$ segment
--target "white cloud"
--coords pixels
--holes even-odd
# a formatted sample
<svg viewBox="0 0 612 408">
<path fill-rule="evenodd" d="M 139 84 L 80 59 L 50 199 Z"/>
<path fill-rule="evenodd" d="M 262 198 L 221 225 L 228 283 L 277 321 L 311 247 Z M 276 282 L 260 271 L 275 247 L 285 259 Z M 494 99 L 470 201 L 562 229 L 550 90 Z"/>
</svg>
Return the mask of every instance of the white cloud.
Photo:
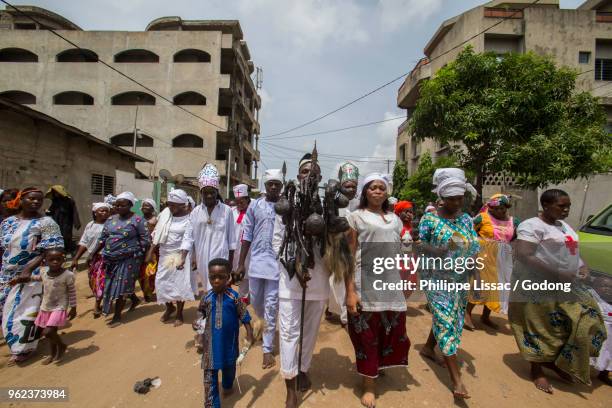
<svg viewBox="0 0 612 408">
<path fill-rule="evenodd" d="M 363 162 L 358 164 L 361 174 L 365 175 L 372 172 L 387 172 L 387 165 L 383 158 L 387 158 L 391 159 L 395 158 L 396 148 L 396 138 L 398 125 L 402 122 L 398 121 L 392 121 L 384 122 L 378 125 L 375 132 L 376 136 L 376 144 L 371 154 L 366 155 L 373 158 L 362 158 L 368 162 Z M 400 116 L 397 112 L 385 112 L 384 117 L 385 120 Z M 394 161 L 389 164 L 390 173 L 392 173 Z"/>
<path fill-rule="evenodd" d="M 258 19 L 274 29 L 276 40 L 286 40 L 303 51 L 315 52 L 323 47 L 327 42 L 344 44 L 351 43 L 360 44 L 368 41 L 369 35 L 363 27 L 362 14 L 362 9 L 352 1 L 348 0 L 329 1 L 323 0 L 302 0 L 298 1 L 280 0 L 240 0 L 239 9 L 243 15 L 247 15 L 252 19 Z"/>
<path fill-rule="evenodd" d="M 388 31 L 394 31 L 407 25 L 422 23 L 426 22 L 434 13 L 440 11 L 443 0 L 380 0 L 381 18 L 381 25 L 383 30 Z"/>
</svg>

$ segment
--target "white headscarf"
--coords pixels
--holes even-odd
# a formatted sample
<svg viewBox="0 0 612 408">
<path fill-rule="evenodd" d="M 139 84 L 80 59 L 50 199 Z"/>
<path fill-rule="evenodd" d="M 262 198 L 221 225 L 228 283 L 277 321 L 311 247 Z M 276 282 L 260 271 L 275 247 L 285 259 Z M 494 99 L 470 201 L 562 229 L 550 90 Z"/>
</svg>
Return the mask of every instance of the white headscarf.
<svg viewBox="0 0 612 408">
<path fill-rule="evenodd" d="M 116 198 L 116 200 L 124 199 L 129 201 L 133 204 L 136 203 L 137 199 L 135 195 L 131 192 L 121 192 Z"/>
<path fill-rule="evenodd" d="M 152 207 L 156 212 L 157 210 L 157 204 L 153 199 L 149 198 L 146 198 L 142 200 L 141 207 L 142 209 L 142 204 L 147 203 L 152 206 Z"/>
<path fill-rule="evenodd" d="M 97 202 L 92 204 L 92 211 L 94 212 L 101 208 L 106 208 L 110 210 L 111 208 L 111 207 L 108 203 L 104 202 Z"/>
<path fill-rule="evenodd" d="M 458 196 L 463 196 L 467 190 L 475 198 L 477 194 L 473 186 L 469 183 L 468 183 L 463 170 L 458 168 L 440 168 L 435 171 L 432 181 L 435 187 L 432 191 L 437 194 L 439 198 Z"/>
<path fill-rule="evenodd" d="M 188 196 L 186 192 L 184 190 L 180 189 L 174 189 L 168 193 L 167 203 L 168 202 L 169 202 L 181 204 L 186 204 L 188 201 Z"/>
<path fill-rule="evenodd" d="M 388 179 L 383 175 L 379 173 L 369 173 L 371 174 L 367 175 L 363 181 L 363 186 L 364 186 L 373 181 L 382 181 L 385 185 L 388 191 L 389 186 Z"/>
<path fill-rule="evenodd" d="M 196 204 L 194 199 L 190 196 L 187 197 L 188 202 L 190 205 L 192 209 L 196 207 Z"/>
<path fill-rule="evenodd" d="M 283 175 L 281 170 L 279 169 L 269 169 L 265 171 L 264 178 L 264 183 L 266 183 L 270 181 L 278 181 L 282 183 L 283 181 Z"/>
<path fill-rule="evenodd" d="M 104 202 L 110 205 L 111 206 L 113 205 L 117 198 L 111 194 L 109 194 L 104 198 Z"/>
<path fill-rule="evenodd" d="M 394 205 L 398 203 L 398 199 L 395 197 L 392 196 L 388 198 L 389 204 Z"/>
</svg>

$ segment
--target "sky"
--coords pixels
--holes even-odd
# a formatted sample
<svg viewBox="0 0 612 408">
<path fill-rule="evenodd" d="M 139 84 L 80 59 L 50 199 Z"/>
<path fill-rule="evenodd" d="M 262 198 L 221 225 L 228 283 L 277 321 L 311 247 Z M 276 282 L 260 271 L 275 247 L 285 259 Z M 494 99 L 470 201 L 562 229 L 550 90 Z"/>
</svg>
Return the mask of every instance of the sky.
<svg viewBox="0 0 612 408">
<path fill-rule="evenodd" d="M 119 30 L 142 31 L 151 20 L 164 16 L 179 16 L 184 19 L 238 19 L 249 47 L 254 64 L 263 69 L 260 149 L 262 162 L 259 173 L 266 168 L 280 168 L 286 160 L 289 177 L 294 177 L 299 159 L 306 151 L 311 151 L 316 140 L 324 178 L 336 177 L 338 165 L 345 160 L 354 160 L 362 173 L 392 171 L 397 129 L 406 113 L 396 107 L 396 96 L 402 79 L 339 112 L 308 126 L 280 136 L 270 136 L 300 125 L 329 112 L 411 70 L 423 54 L 423 47 L 444 20 L 485 2 L 485 0 L 172 0 L 29 0 L 14 3 L 39 6 L 60 14 L 86 30 Z M 293 137 L 378 121 L 394 119 L 377 125 L 317 136 Z M 584 0 L 561 0 L 561 8 L 575 8 Z"/>
</svg>

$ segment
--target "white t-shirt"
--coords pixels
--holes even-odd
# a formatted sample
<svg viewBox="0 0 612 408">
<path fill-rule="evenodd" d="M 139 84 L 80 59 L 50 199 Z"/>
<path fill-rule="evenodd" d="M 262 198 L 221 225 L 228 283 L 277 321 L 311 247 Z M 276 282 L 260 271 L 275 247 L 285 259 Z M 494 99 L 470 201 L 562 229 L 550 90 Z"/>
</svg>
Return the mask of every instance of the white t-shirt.
<svg viewBox="0 0 612 408">
<path fill-rule="evenodd" d="M 306 300 L 313 301 L 324 301 L 328 300 L 330 291 L 330 275 L 325 266 L 320 254 L 320 249 L 318 245 L 314 245 L 314 251 L 315 263 L 314 268 L 309 270 L 311 277 L 306 292 Z M 286 270 L 279 261 L 280 280 L 279 281 L 279 299 L 301 300 L 302 296 L 302 288 L 296 275 L 290 279 Z"/>
<path fill-rule="evenodd" d="M 358 236 L 358 243 L 356 255 L 355 281 L 357 292 L 360 296 L 362 306 L 365 311 L 406 311 L 405 299 L 402 291 L 382 291 L 377 293 L 378 299 L 372 297 L 372 301 L 366 301 L 362 293 L 362 275 L 361 271 L 362 251 L 361 244 L 366 243 L 384 243 L 386 252 L 401 254 L 400 234 L 404 225 L 399 217 L 391 212 L 384 215 L 386 222 L 382 216 L 364 209 L 359 209 L 350 213 L 347 218 L 350 227 L 356 231 Z M 392 283 L 399 283 L 401 279 L 398 269 L 385 271 L 384 275 L 374 276 L 373 271 L 366 271 L 369 279 L 383 279 Z"/>
<path fill-rule="evenodd" d="M 534 217 L 526 220 L 519 224 L 517 231 L 517 239 L 537 244 L 535 256 L 550 266 L 560 271 L 575 272 L 584 264 L 580 258 L 579 253 L 578 244 L 579 238 L 575 231 L 566 223 L 560 220 L 555 225 L 551 225 L 545 222 L 538 217 Z"/>
<path fill-rule="evenodd" d="M 85 255 L 90 255 L 96 248 L 98 244 L 99 239 L 104 227 L 104 223 L 100 224 L 94 222 L 96 221 L 90 221 L 86 226 L 78 244 L 79 246 L 83 246 L 87 248 Z"/>
</svg>

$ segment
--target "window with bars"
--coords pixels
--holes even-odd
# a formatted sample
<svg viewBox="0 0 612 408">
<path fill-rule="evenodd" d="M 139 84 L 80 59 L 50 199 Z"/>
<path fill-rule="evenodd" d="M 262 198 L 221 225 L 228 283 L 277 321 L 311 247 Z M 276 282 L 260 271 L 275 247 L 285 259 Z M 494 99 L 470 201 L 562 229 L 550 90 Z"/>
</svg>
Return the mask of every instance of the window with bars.
<svg viewBox="0 0 612 408">
<path fill-rule="evenodd" d="M 602 58 L 597 58 L 595 61 L 595 80 L 606 81 L 612 81 L 612 59 Z"/>
<path fill-rule="evenodd" d="M 94 195 L 105 196 L 110 194 L 114 195 L 115 189 L 115 177 L 98 174 L 92 174 L 91 179 L 91 194 Z"/>
</svg>

